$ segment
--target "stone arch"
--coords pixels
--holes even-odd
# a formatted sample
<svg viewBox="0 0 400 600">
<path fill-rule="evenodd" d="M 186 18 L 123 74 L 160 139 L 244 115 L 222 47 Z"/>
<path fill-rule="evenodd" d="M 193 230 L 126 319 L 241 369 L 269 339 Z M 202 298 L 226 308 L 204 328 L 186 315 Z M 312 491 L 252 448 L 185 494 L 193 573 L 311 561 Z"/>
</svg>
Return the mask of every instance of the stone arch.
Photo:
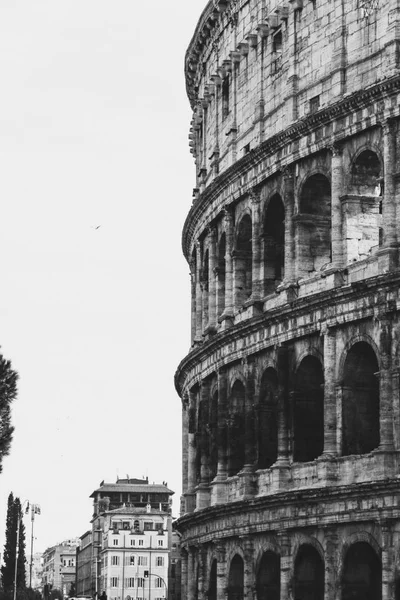
<svg viewBox="0 0 400 600">
<path fill-rule="evenodd" d="M 208 583 L 208 591 L 207 596 L 209 600 L 217 600 L 217 559 L 213 558 L 210 565 Z"/>
<path fill-rule="evenodd" d="M 258 468 L 264 469 L 269 467 L 276 462 L 278 451 L 278 376 L 276 370 L 269 367 L 264 372 L 261 381 L 258 405 L 257 406 L 257 434 L 258 456 Z"/>
<path fill-rule="evenodd" d="M 245 462 L 245 428 L 244 424 L 245 420 L 245 385 L 240 379 L 236 379 L 233 383 L 230 389 L 228 407 L 229 405 L 228 428 L 228 446 L 227 450 L 228 466 L 228 476 L 236 475 L 243 467 Z"/>
<path fill-rule="evenodd" d="M 370 335 L 362 333 L 358 333 L 358 334 L 351 337 L 345 345 L 343 350 L 340 355 L 338 363 L 338 368 L 337 377 L 339 381 L 343 381 L 344 366 L 346 359 L 348 353 L 352 346 L 359 342 L 364 342 L 371 346 L 374 351 L 377 358 L 380 370 L 380 355 L 378 346 Z"/>
<path fill-rule="evenodd" d="M 252 291 L 252 267 L 253 263 L 252 252 L 252 233 L 253 229 L 251 216 L 246 211 L 241 217 L 236 226 L 233 257 L 234 267 L 234 289 L 235 307 L 239 308 L 250 298 Z"/>
<path fill-rule="evenodd" d="M 277 284 L 281 282 L 284 277 L 284 257 L 285 235 L 285 210 L 282 198 L 279 193 L 274 193 L 269 199 L 264 212 L 263 221 L 263 233 L 264 251 L 263 255 L 264 267 L 264 293 L 269 293 L 274 291 Z"/>
<path fill-rule="evenodd" d="M 240 554 L 236 553 L 232 558 L 229 564 L 228 577 L 228 600 L 243 600 L 244 596 L 244 562 L 243 558 Z"/>
<path fill-rule="evenodd" d="M 378 147 L 368 144 L 366 144 L 358 148 L 350 160 L 350 184 L 355 192 L 361 195 L 369 195 L 380 196 L 382 191 L 378 185 L 383 173 L 383 158 Z"/>
<path fill-rule="evenodd" d="M 238 368 L 234 368 L 231 372 L 228 378 L 228 394 L 231 394 L 233 386 L 234 385 L 236 381 L 240 381 L 243 385 L 245 388 L 246 386 L 246 378 L 242 371 Z"/>
<path fill-rule="evenodd" d="M 303 358 L 296 371 L 295 378 L 293 400 L 293 438 L 294 442 L 293 455 L 294 461 L 305 462 L 315 459 L 322 454 L 324 439 L 324 376 L 322 364 L 315 356 L 308 355 Z"/>
<path fill-rule="evenodd" d="M 217 244 L 217 315 L 221 316 L 225 308 L 226 288 L 226 235 L 224 231 L 220 237 Z"/>
<path fill-rule="evenodd" d="M 280 555 L 272 550 L 265 550 L 259 559 L 256 572 L 256 584 L 257 600 L 280 600 Z"/>
<path fill-rule="evenodd" d="M 369 542 L 365 541 L 357 541 L 347 547 L 344 556 L 341 577 L 341 600 L 382 600 L 382 565 L 380 556 Z"/>
<path fill-rule="evenodd" d="M 296 257 L 299 273 L 303 276 L 320 270 L 331 262 L 331 185 L 330 180 L 321 170 L 308 175 L 299 189 L 299 211 L 295 219 L 297 224 L 296 239 Z"/>
<path fill-rule="evenodd" d="M 343 368 L 342 405 L 342 455 L 361 454 L 367 453 L 378 447 L 380 442 L 380 412 L 379 381 L 376 374 L 379 370 L 377 355 L 371 345 L 364 341 L 358 341 L 348 350 Z"/>
<path fill-rule="evenodd" d="M 296 600 L 324 600 L 324 575 L 325 569 L 323 556 L 316 548 L 314 544 L 306 543 L 302 543 L 297 551 L 294 562 L 293 587 L 294 594 L 293 595 Z"/>
<path fill-rule="evenodd" d="M 209 421 L 210 437 L 209 435 L 210 448 L 209 453 L 210 461 L 209 467 L 210 471 L 209 476 L 210 480 L 213 480 L 217 473 L 218 461 L 218 410 L 219 392 L 217 383 L 214 383 L 210 390 L 210 400 Z"/>
</svg>

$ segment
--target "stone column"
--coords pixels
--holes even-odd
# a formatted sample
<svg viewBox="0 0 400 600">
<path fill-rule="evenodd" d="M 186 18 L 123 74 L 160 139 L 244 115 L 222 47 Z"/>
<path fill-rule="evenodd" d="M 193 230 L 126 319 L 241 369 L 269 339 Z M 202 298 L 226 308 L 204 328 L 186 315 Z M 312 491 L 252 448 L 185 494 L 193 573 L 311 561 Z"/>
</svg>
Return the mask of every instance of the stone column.
<svg viewBox="0 0 400 600">
<path fill-rule="evenodd" d="M 218 370 L 218 453 L 218 458 L 217 477 L 220 479 L 226 479 L 227 475 L 227 425 L 226 421 L 227 417 L 227 405 L 228 383 L 227 373 L 226 369 L 222 368 Z"/>
<path fill-rule="evenodd" d="M 324 447 L 323 454 L 326 456 L 337 456 L 337 438 L 336 415 L 336 390 L 335 373 L 336 351 L 336 338 L 335 331 L 329 330 L 326 325 L 320 330 L 323 335 L 324 347 Z"/>
<path fill-rule="evenodd" d="M 254 365 L 249 365 L 247 358 L 243 359 L 243 370 L 246 378 L 245 395 L 245 459 L 241 476 L 243 479 L 242 485 L 244 497 L 248 497 L 254 495 L 255 490 L 254 485 L 255 449 L 256 443 L 254 409 L 254 375 L 253 371 Z"/>
<path fill-rule="evenodd" d="M 338 565 L 338 555 L 339 537 L 336 530 L 326 532 L 326 542 L 325 565 L 325 593 L 324 595 L 326 600 L 336 600 L 335 591 L 337 587 Z"/>
<path fill-rule="evenodd" d="M 202 260 L 201 243 L 198 241 L 196 244 L 196 342 L 202 341 L 202 299 L 201 276 L 201 270 Z"/>
<path fill-rule="evenodd" d="M 216 273 L 216 254 L 217 232 L 215 227 L 210 227 L 209 262 L 209 281 L 208 314 L 209 318 L 208 322 L 210 330 L 215 331 L 216 325 L 216 307 L 217 301 L 216 294 L 217 296 Z"/>
<path fill-rule="evenodd" d="M 181 552 L 181 596 L 182 600 L 187 600 L 188 596 L 188 553 L 186 549 L 182 549 Z"/>
<path fill-rule="evenodd" d="M 340 145 L 334 144 L 331 148 L 332 152 L 331 165 L 331 248 L 332 258 L 331 256 L 332 268 L 341 269 L 343 265 L 342 216 L 341 197 L 343 193 L 343 177 L 342 154 L 342 149 Z"/>
<path fill-rule="evenodd" d="M 393 121 L 387 120 L 383 125 L 384 157 L 384 198 L 382 203 L 383 219 L 383 246 L 379 252 L 379 267 L 381 273 L 388 272 L 397 267 L 398 260 L 397 253 L 396 212 L 395 179 L 396 165 L 395 167 L 396 155 L 396 141 Z"/>
<path fill-rule="evenodd" d="M 284 197 L 285 219 L 285 223 L 284 274 L 284 282 L 288 284 L 294 280 L 295 276 L 295 249 L 294 226 L 293 220 L 294 210 L 294 167 L 291 165 L 284 170 Z"/>
<path fill-rule="evenodd" d="M 289 374 L 288 347 L 280 346 L 277 351 L 278 388 L 278 453 L 277 464 L 284 466 L 288 465 L 289 453 L 289 442 L 288 419 L 288 378 Z"/>
<path fill-rule="evenodd" d="M 196 509 L 200 510 L 209 506 L 210 493 L 209 486 L 209 397 L 210 387 L 208 381 L 203 381 L 201 385 L 200 398 L 200 403 L 199 420 L 197 428 L 197 435 L 199 440 L 200 452 L 200 479 L 199 484 L 196 489 Z"/>
<path fill-rule="evenodd" d="M 197 593 L 196 586 L 197 588 L 196 567 L 196 550 L 193 546 L 189 548 L 188 565 L 188 589 L 187 600 L 196 600 Z"/>
<path fill-rule="evenodd" d="M 221 543 L 217 548 L 217 600 L 226 600 L 227 596 L 227 574 L 226 555 L 226 551 L 224 546 Z"/>
<path fill-rule="evenodd" d="M 225 225 L 226 245 L 225 265 L 226 271 L 225 294 L 225 309 L 221 318 L 229 319 L 233 317 L 233 259 L 232 255 L 233 249 L 233 214 L 231 208 L 226 208 L 224 212 Z"/>
<path fill-rule="evenodd" d="M 290 575 L 292 563 L 291 546 L 291 542 L 289 534 L 285 532 L 281 532 L 278 534 L 279 546 L 280 544 L 281 557 L 280 588 L 281 588 L 280 595 L 281 600 L 285 600 L 293 597 L 290 588 Z"/>
<path fill-rule="evenodd" d="M 207 581 L 206 577 L 207 565 L 207 556 L 204 548 L 201 548 L 198 553 L 198 567 L 199 571 L 198 584 L 198 600 L 206 600 L 207 596 Z"/>
<path fill-rule="evenodd" d="M 386 315 L 380 316 L 380 353 L 381 365 L 379 377 L 380 383 L 380 450 L 394 450 L 393 413 L 391 358 L 392 334 L 392 326 L 391 319 Z"/>
<path fill-rule="evenodd" d="M 252 221 L 252 291 L 251 300 L 256 302 L 261 300 L 262 295 L 262 283 L 260 275 L 261 259 L 261 248 L 260 231 L 261 227 L 260 218 L 260 192 L 253 189 L 250 195 L 251 197 Z"/>
<path fill-rule="evenodd" d="M 195 260 L 192 259 L 190 262 L 190 267 L 191 289 L 191 344 L 193 344 L 195 340 L 196 336 L 196 265 Z"/>
<path fill-rule="evenodd" d="M 382 600 L 392 600 L 395 596 L 395 574 L 396 568 L 394 552 L 393 536 L 389 522 L 384 522 L 381 524 L 382 538 Z"/>
<path fill-rule="evenodd" d="M 184 494 L 188 491 L 188 486 L 189 446 L 189 409 L 188 402 L 183 399 L 182 402 L 182 493 Z"/>
<path fill-rule="evenodd" d="M 254 553 L 255 555 L 254 546 L 254 542 L 252 538 L 248 537 L 243 541 L 244 559 L 244 600 L 253 600 L 253 590 L 255 587 L 255 576 Z"/>
</svg>

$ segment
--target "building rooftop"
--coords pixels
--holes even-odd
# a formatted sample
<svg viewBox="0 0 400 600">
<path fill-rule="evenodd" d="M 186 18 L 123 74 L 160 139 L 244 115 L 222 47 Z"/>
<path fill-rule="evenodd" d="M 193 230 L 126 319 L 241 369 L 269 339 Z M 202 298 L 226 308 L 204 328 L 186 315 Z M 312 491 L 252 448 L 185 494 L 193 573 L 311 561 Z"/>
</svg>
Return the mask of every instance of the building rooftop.
<svg viewBox="0 0 400 600">
<path fill-rule="evenodd" d="M 139 484 L 127 483 L 118 483 L 112 484 L 105 483 L 97 489 L 93 491 L 90 497 L 95 497 L 95 494 L 102 492 L 125 492 L 148 493 L 162 493 L 171 495 L 175 493 L 166 486 L 167 485 L 161 484 L 153 484 L 143 483 Z"/>
<path fill-rule="evenodd" d="M 166 514 L 166 512 L 158 509 L 151 509 L 149 513 L 145 507 L 132 507 L 122 506 L 122 507 L 115 509 L 105 511 L 106 514 L 156 514 Z"/>
</svg>

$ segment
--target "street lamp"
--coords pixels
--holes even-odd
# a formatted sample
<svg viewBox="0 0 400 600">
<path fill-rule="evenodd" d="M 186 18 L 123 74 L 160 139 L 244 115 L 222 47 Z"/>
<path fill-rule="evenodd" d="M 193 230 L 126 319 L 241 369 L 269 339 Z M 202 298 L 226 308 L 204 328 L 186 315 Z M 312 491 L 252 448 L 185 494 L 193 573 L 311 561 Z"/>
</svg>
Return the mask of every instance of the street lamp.
<svg viewBox="0 0 400 600">
<path fill-rule="evenodd" d="M 26 514 L 29 510 L 29 501 L 25 500 L 22 504 L 20 510 L 18 511 L 17 526 L 16 546 L 15 559 L 14 579 L 13 600 L 16 600 L 17 580 L 17 571 L 19 551 L 20 524 L 23 517 L 23 511 L 24 505 L 26 505 L 25 510 Z"/>
<path fill-rule="evenodd" d="M 32 577 L 33 555 L 33 551 L 34 535 L 33 537 L 34 523 L 35 516 L 36 514 L 40 515 L 41 514 L 41 510 L 39 505 L 37 504 L 32 504 L 31 507 L 31 548 L 30 569 L 30 573 L 29 586 L 31 589 L 32 585 Z"/>
</svg>

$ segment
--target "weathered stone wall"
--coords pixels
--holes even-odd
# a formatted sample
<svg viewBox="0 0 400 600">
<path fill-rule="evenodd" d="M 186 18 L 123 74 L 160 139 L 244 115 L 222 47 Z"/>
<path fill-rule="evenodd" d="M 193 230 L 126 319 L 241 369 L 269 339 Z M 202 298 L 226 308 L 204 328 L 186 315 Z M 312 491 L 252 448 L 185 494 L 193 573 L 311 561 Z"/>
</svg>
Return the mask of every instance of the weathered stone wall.
<svg viewBox="0 0 400 600">
<path fill-rule="evenodd" d="M 183 598 L 261 598 L 348 600 L 400 598 L 399 552 L 400 364 L 400 272 L 399 268 L 400 196 L 398 168 L 400 149 L 399 5 L 397 1 L 291 0 L 287 2 L 216 0 L 205 8 L 186 56 L 187 88 L 194 115 L 190 137 L 198 175 L 193 202 L 183 230 L 183 250 L 191 269 L 192 303 L 192 348 L 177 369 L 176 384 L 183 408 L 183 484 L 182 515 L 177 525 L 182 534 Z"/>
</svg>

